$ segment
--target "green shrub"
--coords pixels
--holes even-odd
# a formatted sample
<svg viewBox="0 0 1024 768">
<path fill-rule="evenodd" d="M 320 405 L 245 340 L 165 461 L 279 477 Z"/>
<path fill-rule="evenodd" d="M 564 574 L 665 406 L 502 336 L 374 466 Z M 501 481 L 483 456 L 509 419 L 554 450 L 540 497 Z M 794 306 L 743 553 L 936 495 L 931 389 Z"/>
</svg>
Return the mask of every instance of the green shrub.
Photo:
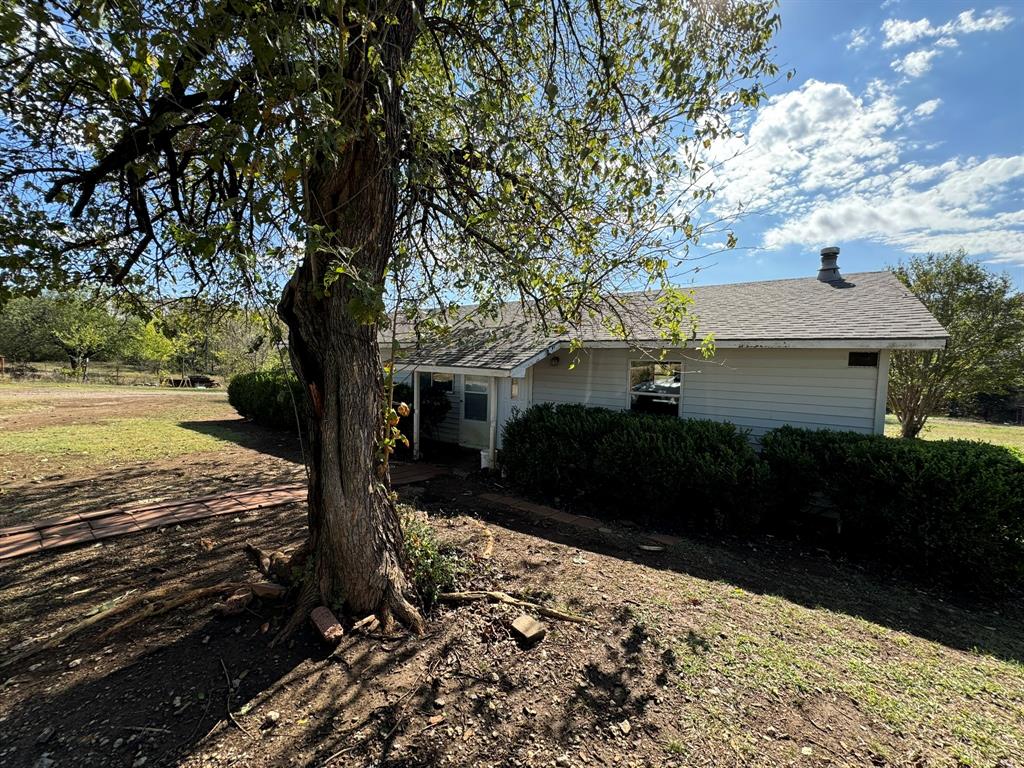
<svg viewBox="0 0 1024 768">
<path fill-rule="evenodd" d="M 228 386 L 228 401 L 242 416 L 262 425 L 274 428 L 296 428 L 296 416 L 292 398 L 302 414 L 306 406 L 304 394 L 298 380 L 292 375 L 277 370 L 243 373 L 232 377 Z"/>
<path fill-rule="evenodd" d="M 785 427 L 767 434 L 762 442 L 764 458 L 770 467 L 774 500 L 771 520 L 782 527 L 799 525 L 814 497 L 835 509 L 840 519 L 839 545 L 850 554 L 884 561 L 950 587 L 1001 591 L 1024 586 L 1024 462 L 1011 450 L 979 442 L 908 440 L 823 431 L 817 432 Z"/>
<path fill-rule="evenodd" d="M 425 514 L 408 507 L 400 507 L 399 511 L 403 540 L 407 577 L 417 593 L 423 606 L 428 609 L 435 603 L 440 593 L 453 590 L 457 579 L 465 571 L 465 567 L 454 550 L 440 546 Z"/>
<path fill-rule="evenodd" d="M 609 410 L 578 405 L 540 404 L 514 415 L 504 428 L 501 461 L 511 480 L 524 491 L 540 495 L 574 499 L 603 515 L 629 519 L 665 530 L 694 531 L 742 531 L 756 523 L 759 496 L 765 472 L 744 433 L 731 424 Z"/>
</svg>

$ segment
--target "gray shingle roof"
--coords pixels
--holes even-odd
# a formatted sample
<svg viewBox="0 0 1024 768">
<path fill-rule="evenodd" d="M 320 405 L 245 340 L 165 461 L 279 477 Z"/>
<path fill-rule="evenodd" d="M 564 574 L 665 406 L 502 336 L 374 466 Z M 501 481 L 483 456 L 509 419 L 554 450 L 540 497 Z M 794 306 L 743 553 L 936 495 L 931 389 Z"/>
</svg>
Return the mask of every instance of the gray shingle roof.
<svg viewBox="0 0 1024 768">
<path fill-rule="evenodd" d="M 698 339 L 713 332 L 716 343 L 732 345 L 845 342 L 862 341 L 896 346 L 928 341 L 939 347 L 948 334 L 924 306 L 890 271 L 848 274 L 841 283 L 823 283 L 814 277 L 694 287 L 692 310 L 699 319 Z M 543 336 L 526 321 L 518 304 L 508 304 L 499 320 L 489 322 L 487 327 L 453 332 L 447 337 L 409 348 L 402 365 L 511 370 L 552 347 L 569 340 L 569 336 Z M 662 339 L 653 322 L 657 292 L 622 294 L 622 318 L 628 329 L 629 343 L 658 343 Z M 586 344 L 622 340 L 595 320 L 579 330 L 578 337 Z"/>
</svg>

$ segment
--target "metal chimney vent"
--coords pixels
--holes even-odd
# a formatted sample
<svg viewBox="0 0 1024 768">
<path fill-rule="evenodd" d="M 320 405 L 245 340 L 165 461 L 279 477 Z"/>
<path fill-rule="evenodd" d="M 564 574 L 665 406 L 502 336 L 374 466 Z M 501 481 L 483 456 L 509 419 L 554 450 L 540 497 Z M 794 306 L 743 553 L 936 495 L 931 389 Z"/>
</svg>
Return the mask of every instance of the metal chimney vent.
<svg viewBox="0 0 1024 768">
<path fill-rule="evenodd" d="M 824 282 L 838 282 L 843 280 L 839 270 L 837 262 L 840 249 L 834 246 L 824 248 L 820 250 L 821 260 L 821 265 L 817 277 L 818 280 Z"/>
</svg>

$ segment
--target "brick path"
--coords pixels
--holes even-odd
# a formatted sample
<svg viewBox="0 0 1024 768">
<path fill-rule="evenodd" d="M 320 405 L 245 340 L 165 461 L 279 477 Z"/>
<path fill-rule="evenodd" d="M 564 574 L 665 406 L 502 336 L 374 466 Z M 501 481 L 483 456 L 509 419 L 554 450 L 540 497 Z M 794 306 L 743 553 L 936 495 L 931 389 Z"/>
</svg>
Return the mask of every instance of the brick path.
<svg viewBox="0 0 1024 768">
<path fill-rule="evenodd" d="M 123 507 L 49 518 L 0 529 L 0 560 L 8 559 L 78 544 L 89 543 L 112 537 L 223 515 L 230 515 L 303 501 L 307 495 L 305 483 L 265 487 L 210 496 L 136 507 Z M 446 473 L 447 469 L 435 464 L 392 464 L 391 473 L 393 486 L 422 482 Z"/>
</svg>

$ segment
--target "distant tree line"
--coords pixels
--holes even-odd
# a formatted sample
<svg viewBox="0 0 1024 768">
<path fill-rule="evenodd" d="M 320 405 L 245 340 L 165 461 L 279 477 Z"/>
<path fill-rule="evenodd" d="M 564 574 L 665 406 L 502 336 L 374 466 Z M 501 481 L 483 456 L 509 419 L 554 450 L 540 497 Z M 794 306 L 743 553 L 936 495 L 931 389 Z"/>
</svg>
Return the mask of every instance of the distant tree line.
<svg viewBox="0 0 1024 768">
<path fill-rule="evenodd" d="M 0 308 L 0 353 L 15 370 L 32 363 L 61 363 L 74 376 L 87 380 L 90 362 L 118 362 L 151 372 L 161 380 L 172 378 L 184 379 L 197 373 L 228 376 L 281 364 L 275 341 L 281 338 L 278 321 L 272 315 L 238 307 L 223 308 L 190 303 L 140 312 L 136 306 L 127 311 L 112 300 L 98 300 L 79 294 L 45 295 L 15 297 Z"/>
</svg>

